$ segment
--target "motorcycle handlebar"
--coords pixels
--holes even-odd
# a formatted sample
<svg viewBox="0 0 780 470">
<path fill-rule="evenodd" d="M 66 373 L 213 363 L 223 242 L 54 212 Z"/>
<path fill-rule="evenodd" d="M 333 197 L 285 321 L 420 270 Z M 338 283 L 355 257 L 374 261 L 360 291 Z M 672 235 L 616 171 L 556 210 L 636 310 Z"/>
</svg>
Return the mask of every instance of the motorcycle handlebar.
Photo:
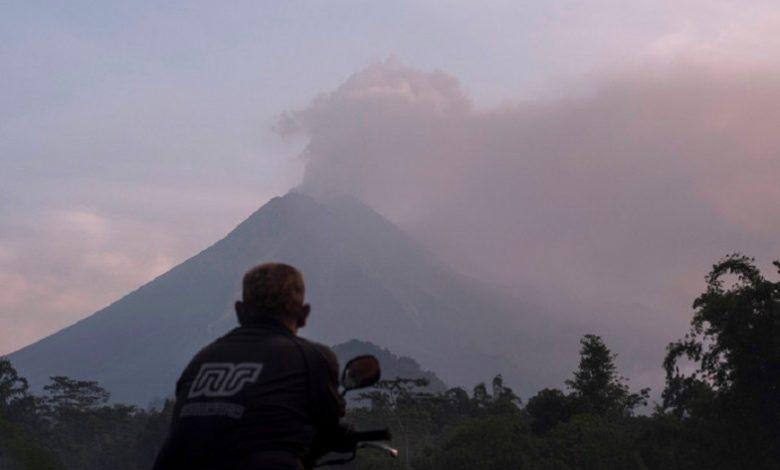
<svg viewBox="0 0 780 470">
<path fill-rule="evenodd" d="M 365 431 L 353 431 L 350 437 L 355 446 L 350 457 L 343 459 L 335 459 L 317 463 L 315 467 L 344 464 L 350 462 L 355 459 L 355 450 L 362 448 L 373 448 L 384 452 L 394 458 L 398 456 L 397 450 L 384 444 L 374 443 L 370 441 L 390 441 L 392 437 L 388 429 L 380 429 Z"/>
<path fill-rule="evenodd" d="M 355 442 L 378 441 L 390 441 L 392 438 L 390 431 L 386 428 L 380 429 L 365 431 L 358 431 L 354 432 L 352 436 Z"/>
</svg>

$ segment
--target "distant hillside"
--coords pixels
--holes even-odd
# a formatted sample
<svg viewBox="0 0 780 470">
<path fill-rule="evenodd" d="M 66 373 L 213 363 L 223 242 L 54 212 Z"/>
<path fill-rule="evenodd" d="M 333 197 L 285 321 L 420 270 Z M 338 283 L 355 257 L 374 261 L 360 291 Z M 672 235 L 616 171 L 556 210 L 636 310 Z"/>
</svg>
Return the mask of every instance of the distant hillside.
<svg viewBox="0 0 780 470">
<path fill-rule="evenodd" d="M 434 372 L 422 369 L 420 365 L 412 358 L 401 356 L 397 356 L 387 349 L 378 346 L 372 343 L 354 339 L 332 347 L 338 357 L 341 368 L 345 365 L 347 361 L 356 356 L 369 354 L 375 356 L 379 360 L 382 370 L 382 379 L 409 378 L 414 379 L 423 378 L 429 380 L 429 385 L 425 390 L 433 392 L 445 391 L 447 387 L 443 381 L 437 377 Z"/>
</svg>

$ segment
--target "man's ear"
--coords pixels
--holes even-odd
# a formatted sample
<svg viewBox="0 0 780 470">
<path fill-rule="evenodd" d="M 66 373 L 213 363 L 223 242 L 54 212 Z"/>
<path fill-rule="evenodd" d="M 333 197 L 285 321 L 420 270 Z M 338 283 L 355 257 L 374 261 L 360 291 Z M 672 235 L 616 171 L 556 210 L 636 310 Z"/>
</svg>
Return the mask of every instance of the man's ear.
<svg viewBox="0 0 780 470">
<path fill-rule="evenodd" d="M 241 301 L 236 301 L 234 305 L 235 310 L 237 317 L 239 325 L 244 325 L 246 317 L 246 308 L 245 304 Z"/>
<path fill-rule="evenodd" d="M 304 327 L 311 310 L 311 306 L 308 304 L 304 304 L 301 308 L 298 316 L 296 319 L 296 324 L 299 329 Z"/>
</svg>

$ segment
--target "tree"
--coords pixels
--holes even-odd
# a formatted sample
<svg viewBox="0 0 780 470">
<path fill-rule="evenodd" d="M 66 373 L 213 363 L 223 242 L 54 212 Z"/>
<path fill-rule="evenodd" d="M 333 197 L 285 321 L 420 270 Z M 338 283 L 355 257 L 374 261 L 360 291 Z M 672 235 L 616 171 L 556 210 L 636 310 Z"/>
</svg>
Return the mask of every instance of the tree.
<svg viewBox="0 0 780 470">
<path fill-rule="evenodd" d="M 60 463 L 48 452 L 42 446 L 39 441 L 40 436 L 36 436 L 31 432 L 36 425 L 40 424 L 35 415 L 37 410 L 35 398 L 29 394 L 29 388 L 28 381 L 19 375 L 8 359 L 0 357 L 0 468 L 41 469 L 52 469 L 61 468 Z"/>
<path fill-rule="evenodd" d="M 555 427 L 545 437 L 541 445 L 547 468 L 590 470 L 611 469 L 640 469 L 647 468 L 636 450 L 637 439 L 630 420 L 614 419 L 610 416 L 602 416 L 586 413 L 573 416 L 570 420 Z"/>
<path fill-rule="evenodd" d="M 621 415 L 631 415 L 636 407 L 647 403 L 649 389 L 643 389 L 638 393 L 631 393 L 624 377 L 618 375 L 614 360 L 616 356 L 609 350 L 600 337 L 592 334 L 582 337 L 579 367 L 574 373 L 573 379 L 567 380 L 566 384 L 572 391 L 572 398 L 578 411 L 600 415 L 615 413 Z"/>
<path fill-rule="evenodd" d="M 88 381 L 76 380 L 63 376 L 50 377 L 51 384 L 44 386 L 44 390 L 48 395 L 46 402 L 53 411 L 60 410 L 81 411 L 85 411 L 107 402 L 110 396 L 110 393 L 93 381 Z"/>
<path fill-rule="evenodd" d="M 19 375 L 8 359 L 0 356 L 0 413 L 6 411 L 14 402 L 24 398 L 28 395 L 29 386 L 27 380 Z"/>
<path fill-rule="evenodd" d="M 24 470 L 54 470 L 62 468 L 62 464 L 49 452 L 42 447 L 34 436 L 27 435 L 19 427 L 0 416 L 0 468 L 11 470 L 15 469 Z"/>
<path fill-rule="evenodd" d="M 172 398 L 164 401 L 158 412 L 153 406 L 148 410 L 146 420 L 136 438 L 135 446 L 136 452 L 136 459 L 141 468 L 151 468 L 153 464 L 158 452 L 167 436 L 172 418 L 175 402 Z"/>
<path fill-rule="evenodd" d="M 454 470 L 462 470 L 532 468 L 539 468 L 538 458 L 530 436 L 523 422 L 513 415 L 490 414 L 471 419 L 456 427 L 444 437 L 424 466 L 415 464 L 415 468 L 422 468 Z"/>
<path fill-rule="evenodd" d="M 531 428 L 534 433 L 538 435 L 543 435 L 547 433 L 558 424 L 562 422 L 566 422 L 572 415 L 573 407 L 572 399 L 566 395 L 561 390 L 545 388 L 528 400 L 525 410 L 531 418 Z"/>
<path fill-rule="evenodd" d="M 663 407 L 680 418 L 704 420 L 737 433 L 735 438 L 724 442 L 725 447 L 745 446 L 734 453 L 745 453 L 745 448 L 754 447 L 752 453 L 773 449 L 775 461 L 780 460 L 780 282 L 771 282 L 764 278 L 755 264 L 755 260 L 740 254 L 732 254 L 716 263 L 706 278 L 707 290 L 695 300 L 693 307 L 695 311 L 689 331 L 683 339 L 669 344 L 664 364 L 666 375 L 666 387 L 663 393 Z M 681 368 L 681 363 L 693 363 L 694 370 L 686 374 Z M 774 261 L 774 265 L 780 273 L 780 261 Z"/>
<path fill-rule="evenodd" d="M 34 425 L 37 409 L 39 406 L 40 400 L 29 393 L 29 388 L 28 381 L 17 372 L 6 358 L 0 358 L 0 415 L 16 425 L 20 426 L 24 428 Z"/>
<path fill-rule="evenodd" d="M 407 467 L 411 459 L 411 451 L 413 440 L 426 424 L 425 406 L 428 399 L 433 397 L 430 393 L 420 391 L 430 383 L 427 378 L 412 379 L 399 377 L 391 380 L 380 380 L 374 387 L 374 391 L 361 393 L 359 399 L 369 401 L 377 416 L 384 420 L 385 424 L 391 426 L 396 439 L 402 442 L 402 458 Z"/>
</svg>

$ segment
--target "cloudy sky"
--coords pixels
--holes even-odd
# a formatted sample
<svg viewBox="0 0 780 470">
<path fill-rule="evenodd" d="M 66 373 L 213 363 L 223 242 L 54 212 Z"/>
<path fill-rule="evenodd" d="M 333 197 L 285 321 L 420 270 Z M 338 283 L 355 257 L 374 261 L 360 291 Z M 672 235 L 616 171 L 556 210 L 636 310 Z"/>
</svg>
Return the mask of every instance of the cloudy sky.
<svg viewBox="0 0 780 470">
<path fill-rule="evenodd" d="M 464 272 L 504 285 L 530 286 L 546 295 L 570 298 L 616 324 L 646 327 L 655 340 L 681 335 L 706 270 L 719 257 L 735 250 L 756 256 L 764 267 L 780 253 L 780 62 L 780 9 L 775 2 L 699 0 L 572 1 L 414 2 L 333 1 L 233 2 L 229 5 L 190 1 L 160 6 L 144 2 L 3 2 L 0 26 L 0 354 L 13 351 L 91 313 L 209 245 L 270 198 L 300 184 L 312 193 L 345 191 L 365 200 Z"/>
</svg>

